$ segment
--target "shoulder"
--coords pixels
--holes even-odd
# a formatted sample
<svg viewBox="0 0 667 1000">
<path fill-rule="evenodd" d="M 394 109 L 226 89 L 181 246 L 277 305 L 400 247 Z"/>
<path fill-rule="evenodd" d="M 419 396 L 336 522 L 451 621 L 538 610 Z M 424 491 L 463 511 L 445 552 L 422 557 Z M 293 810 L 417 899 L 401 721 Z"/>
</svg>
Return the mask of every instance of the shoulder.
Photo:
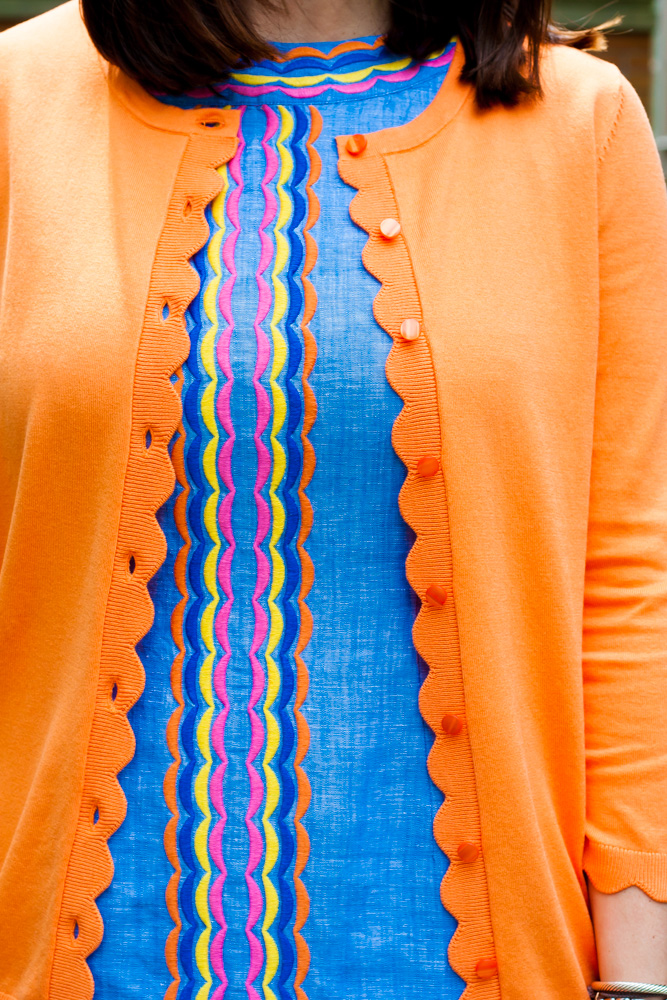
<svg viewBox="0 0 667 1000">
<path fill-rule="evenodd" d="M 63 46 L 66 51 L 63 55 L 70 54 L 76 44 L 81 42 L 81 36 L 86 35 L 77 0 L 69 0 L 37 16 L 31 18 L 5 30 L 0 33 L 0 49 L 3 59 L 20 60 L 37 55 L 51 60 L 60 58 Z"/>
<path fill-rule="evenodd" d="M 44 108 L 50 106 L 53 95 L 82 87 L 92 76 L 103 76 L 102 62 L 91 42 L 80 14 L 77 0 L 70 0 L 63 4 L 0 33 L 0 102 L 21 100 L 26 108 L 32 104 L 31 98 L 40 99 Z"/>
<path fill-rule="evenodd" d="M 620 83 L 624 78 L 616 65 L 608 60 L 590 51 L 583 51 L 572 46 L 561 44 L 550 44 L 542 48 L 542 66 L 547 86 L 554 91 L 564 88 L 570 92 L 574 91 L 582 95 L 612 93 L 618 89 Z"/>
<path fill-rule="evenodd" d="M 593 129 L 598 153 L 602 155 L 614 131 L 619 117 L 622 113 L 635 119 L 639 129 L 644 132 L 649 129 L 648 118 L 634 87 L 613 63 L 595 54 L 564 45 L 549 45 L 544 48 L 542 57 L 543 103 L 547 113 L 558 118 L 571 129 L 583 128 L 587 131 Z"/>
</svg>

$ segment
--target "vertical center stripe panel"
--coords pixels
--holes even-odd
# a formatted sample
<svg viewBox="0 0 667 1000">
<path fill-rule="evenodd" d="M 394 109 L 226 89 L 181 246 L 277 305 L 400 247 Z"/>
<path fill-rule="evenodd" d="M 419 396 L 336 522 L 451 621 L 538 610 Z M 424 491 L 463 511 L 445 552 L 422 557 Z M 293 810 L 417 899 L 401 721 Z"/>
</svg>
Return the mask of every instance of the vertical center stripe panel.
<svg viewBox="0 0 667 1000">
<path fill-rule="evenodd" d="M 315 311 L 316 297 L 308 276 L 316 260 L 316 247 L 308 231 L 319 213 L 313 188 L 320 166 L 313 145 L 320 128 L 315 109 L 253 108 L 253 114 L 264 122 L 259 147 L 264 160 L 262 191 L 246 192 L 242 173 L 246 148 L 242 115 L 237 155 L 220 172 L 223 188 L 207 210 L 211 239 L 194 261 L 201 278 L 201 290 L 188 312 L 191 352 L 180 381 L 184 410 L 182 436 L 174 447 L 174 462 L 182 488 L 177 515 L 183 544 L 177 562 L 178 587 L 183 598 L 174 614 L 173 633 L 179 653 L 174 664 L 173 692 L 183 706 L 175 711 L 169 730 L 175 762 L 166 785 L 176 835 L 166 836 L 175 873 L 168 897 L 176 926 L 167 946 L 168 960 L 174 981 L 167 992 L 168 1000 L 221 1000 L 242 983 L 249 1000 L 306 1000 L 302 985 L 310 962 L 304 931 L 310 902 L 301 879 L 310 849 L 302 822 L 311 794 L 304 767 L 309 731 L 301 710 L 309 682 L 302 654 L 313 628 L 305 601 L 314 574 L 304 546 L 313 518 L 305 492 L 314 468 L 314 454 L 306 436 L 315 419 L 315 399 L 306 381 L 315 361 L 315 343 L 307 326 Z M 256 409 L 254 434 L 256 466 L 234 476 L 236 365 L 239 351 L 250 362 Z M 257 514 L 252 551 L 256 570 L 251 588 L 235 575 L 234 507 L 248 492 Z M 254 312 L 248 326 L 248 303 L 233 304 L 239 253 L 255 252 L 248 241 L 257 239 Z M 231 608 L 247 601 L 254 625 L 245 653 L 229 635 Z M 240 788 L 238 767 L 227 798 L 227 771 L 244 738 L 240 718 L 246 717 L 245 792 Z M 245 910 L 245 958 L 237 940 L 228 952 L 229 908 L 235 913 Z M 260 213 L 252 238 L 242 224 L 246 197 Z M 244 823 L 245 843 L 229 825 L 230 810 Z M 238 678 L 247 672 L 247 696 L 241 700 Z M 233 648 L 236 683 L 227 683 Z M 232 743 L 227 747 L 227 727 L 235 719 Z"/>
</svg>

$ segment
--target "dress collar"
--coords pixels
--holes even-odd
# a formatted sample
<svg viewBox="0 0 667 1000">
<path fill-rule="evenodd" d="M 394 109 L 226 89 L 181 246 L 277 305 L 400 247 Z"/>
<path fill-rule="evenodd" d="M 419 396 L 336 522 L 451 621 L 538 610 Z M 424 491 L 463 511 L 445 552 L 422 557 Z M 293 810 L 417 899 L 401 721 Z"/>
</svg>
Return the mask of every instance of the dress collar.
<svg viewBox="0 0 667 1000">
<path fill-rule="evenodd" d="M 164 103 L 146 91 L 140 84 L 100 58 L 111 93 L 134 116 L 150 127 L 183 135 L 202 134 L 237 136 L 240 114 L 239 110 L 208 106 L 185 109 Z M 366 135 L 374 151 L 380 153 L 396 151 L 410 148 L 423 142 L 447 125 L 456 115 L 473 91 L 472 85 L 461 81 L 460 76 L 465 59 L 461 43 L 457 40 L 452 64 L 435 98 L 421 114 L 407 124 Z"/>
</svg>

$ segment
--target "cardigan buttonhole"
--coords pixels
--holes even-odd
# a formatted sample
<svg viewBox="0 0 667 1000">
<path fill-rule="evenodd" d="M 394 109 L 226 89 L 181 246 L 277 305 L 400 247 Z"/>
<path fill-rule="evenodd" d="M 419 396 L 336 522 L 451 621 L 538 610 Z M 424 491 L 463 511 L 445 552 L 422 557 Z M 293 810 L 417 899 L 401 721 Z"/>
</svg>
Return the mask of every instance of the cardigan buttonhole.
<svg viewBox="0 0 667 1000">
<path fill-rule="evenodd" d="M 170 312 L 170 304 L 168 300 L 165 300 L 163 303 L 161 315 L 164 322 L 169 318 Z"/>
<path fill-rule="evenodd" d="M 131 555 L 129 559 L 129 564 L 128 562 L 129 570 L 130 574 L 133 575 L 136 569 L 136 560 L 134 556 L 135 555 Z"/>
<path fill-rule="evenodd" d="M 152 434 L 149 428 L 145 434 L 145 446 L 147 450 L 151 448 L 152 442 Z"/>
</svg>

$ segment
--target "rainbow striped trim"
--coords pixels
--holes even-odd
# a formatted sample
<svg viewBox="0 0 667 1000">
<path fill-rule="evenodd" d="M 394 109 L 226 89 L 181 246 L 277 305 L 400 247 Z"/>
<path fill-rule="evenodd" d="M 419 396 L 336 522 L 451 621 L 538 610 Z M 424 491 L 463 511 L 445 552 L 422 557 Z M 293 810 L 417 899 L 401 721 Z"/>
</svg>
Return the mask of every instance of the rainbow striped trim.
<svg viewBox="0 0 667 1000">
<path fill-rule="evenodd" d="M 313 517 L 305 492 L 314 468 L 314 454 L 306 436 L 315 418 L 315 400 L 306 380 L 316 357 L 309 326 L 317 301 L 308 277 L 318 253 L 309 231 L 320 211 L 313 188 L 319 174 L 319 158 L 313 146 L 322 122 L 314 109 L 266 107 L 262 147 L 265 159 L 261 253 L 257 274 L 258 304 L 255 320 L 256 360 L 253 381 L 257 403 L 255 501 L 258 515 L 255 541 L 256 577 L 252 601 L 255 624 L 250 656 L 251 688 L 247 709 L 251 744 L 245 760 L 249 783 L 245 808 L 248 965 L 244 983 L 249 1000 L 306 1000 L 303 985 L 310 957 L 303 933 L 310 903 L 301 879 L 308 856 L 308 839 L 302 823 L 311 794 L 304 766 L 309 731 L 301 710 L 309 682 L 302 654 L 313 628 L 306 602 L 314 573 L 304 547 Z M 189 311 L 192 356 L 180 375 L 185 416 L 173 455 L 181 491 L 175 512 L 183 542 L 175 567 L 181 599 L 171 625 L 178 650 L 171 683 L 178 706 L 170 724 L 169 743 L 174 759 L 165 789 L 173 816 L 164 840 L 176 873 L 169 886 L 168 904 L 176 925 L 166 949 L 173 982 L 166 996 L 172 1000 L 223 1000 L 230 984 L 224 958 L 227 924 L 224 893 L 229 859 L 225 846 L 224 779 L 228 761 L 224 732 L 232 706 L 225 676 L 232 653 L 228 633 L 229 615 L 235 600 L 233 510 L 237 488 L 231 471 L 235 437 L 231 403 L 234 381 L 230 350 L 235 324 L 232 293 L 236 278 L 235 252 L 241 231 L 239 207 L 243 193 L 243 135 L 236 156 L 220 170 L 222 189 L 207 211 L 211 237 L 197 260 L 202 289 Z"/>
<path fill-rule="evenodd" d="M 238 98 L 258 99 L 269 96 L 284 95 L 291 99 L 304 100 L 330 93 L 346 95 L 366 93 L 382 83 L 394 86 L 409 83 L 426 67 L 433 69 L 448 67 L 453 59 L 456 41 L 452 41 L 443 49 L 419 62 L 407 57 L 399 57 L 384 46 L 381 38 L 372 43 L 361 40 L 343 43 L 326 52 L 307 46 L 296 47 L 285 51 L 279 61 L 264 60 L 247 69 L 230 73 L 225 81 L 213 87 L 213 92 L 223 99 L 238 102 Z M 172 99 L 174 103 L 187 107 L 190 102 L 211 100 L 211 89 L 197 87 L 182 97 Z M 156 96 L 167 96 L 156 92 Z"/>
<path fill-rule="evenodd" d="M 305 548 L 313 517 L 306 493 L 316 463 L 309 437 L 317 406 L 308 382 L 317 351 L 309 326 L 316 309 L 316 293 L 309 279 L 318 254 L 311 230 L 320 212 L 315 190 L 321 167 L 315 145 L 323 123 L 317 109 L 298 100 L 327 90 L 355 95 L 386 81 L 399 84 L 412 79 L 425 66 L 445 68 L 453 58 L 455 43 L 422 63 L 396 58 L 379 41 L 341 43 L 326 53 L 305 46 L 288 51 L 279 63 L 264 63 L 234 76 L 217 98 L 237 102 L 246 87 L 258 103 L 251 113 L 264 122 L 261 144 L 264 167 L 258 221 L 260 252 L 256 273 L 257 305 L 253 321 L 256 474 L 252 488 L 257 518 L 253 549 L 257 574 L 249 599 L 255 624 L 249 651 L 248 704 L 231 704 L 226 675 L 232 654 L 228 633 L 229 617 L 235 601 L 233 511 L 237 488 L 232 473 L 235 436 L 231 402 L 234 380 L 230 349 L 235 325 L 233 301 L 244 182 L 243 109 L 236 156 L 219 171 L 223 189 L 207 210 L 210 239 L 196 260 L 202 287 L 189 312 L 192 355 L 182 372 L 183 425 L 174 449 L 174 465 L 183 490 L 176 504 L 176 516 L 183 543 L 175 568 L 181 599 L 171 625 L 178 651 L 171 682 L 178 706 L 170 723 L 169 744 L 175 760 L 164 787 L 173 816 L 164 840 L 175 871 L 168 890 L 168 905 L 176 926 L 166 948 L 173 981 L 166 1000 L 224 1000 L 233 966 L 225 967 L 225 886 L 244 878 L 247 892 L 244 927 L 248 948 L 242 981 L 249 1000 L 307 1000 L 304 988 L 310 957 L 305 934 L 310 902 L 302 878 L 309 854 L 309 841 L 303 822 L 311 797 L 305 764 L 310 733 L 302 709 L 308 688 L 308 672 L 302 656 L 313 630 L 306 601 L 313 581 L 313 567 Z M 229 760 L 225 734 L 231 710 L 246 714 L 250 742 L 244 760 L 249 783 L 241 807 L 247 838 L 245 855 L 227 844 L 224 782 Z M 235 951 L 234 984 L 238 989 L 239 959 Z M 260 103 L 265 92 L 278 98 L 274 103 Z M 196 94 L 173 100 L 194 103 Z"/>
<path fill-rule="evenodd" d="M 259 656 L 268 632 L 268 618 L 261 601 L 271 578 L 271 569 L 263 545 L 271 526 L 271 512 L 262 492 L 271 474 L 271 457 L 263 438 L 271 417 L 271 404 L 262 380 L 271 356 L 271 347 L 263 327 L 271 305 L 271 292 L 264 276 L 273 257 L 273 244 L 265 232 L 276 214 L 276 202 L 270 188 L 277 169 L 277 158 L 270 145 L 276 131 L 277 121 L 275 115 L 268 119 L 262 145 L 266 166 L 262 187 L 265 208 L 259 229 L 261 252 L 256 279 L 259 296 L 254 326 L 257 348 L 257 357 L 253 381 L 257 406 L 257 420 L 254 437 L 258 465 L 254 496 L 257 513 L 257 529 L 253 548 L 257 565 L 257 577 L 253 601 L 255 627 L 250 656 L 252 668 L 253 686 L 248 710 L 251 722 L 251 746 L 247 761 L 251 790 L 250 802 L 246 818 L 250 844 L 246 881 L 249 893 L 249 910 L 246 929 L 250 950 L 250 966 L 245 986 L 250 1000 L 260 1000 L 255 984 L 264 964 L 264 950 L 255 931 L 262 913 L 264 898 L 254 876 L 264 854 L 262 835 L 253 821 L 264 798 L 264 785 L 255 765 L 264 742 L 265 730 L 255 709 L 265 688 L 265 670 Z"/>
</svg>

